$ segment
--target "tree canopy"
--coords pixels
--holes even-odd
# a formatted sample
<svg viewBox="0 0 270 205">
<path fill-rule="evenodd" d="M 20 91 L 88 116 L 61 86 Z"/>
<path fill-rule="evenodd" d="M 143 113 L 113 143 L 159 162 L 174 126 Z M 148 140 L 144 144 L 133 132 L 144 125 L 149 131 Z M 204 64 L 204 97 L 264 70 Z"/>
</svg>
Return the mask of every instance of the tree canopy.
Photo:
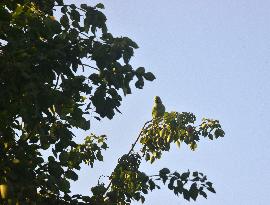
<svg viewBox="0 0 270 205">
<path fill-rule="evenodd" d="M 0 4 L 0 200 L 1 204 L 92 204 L 104 205 L 125 204 L 130 204 L 132 200 L 140 200 L 144 202 L 146 194 L 164 184 L 177 195 L 183 196 L 187 200 L 196 200 L 199 194 L 207 198 L 206 190 L 215 193 L 212 184 L 202 172 L 172 172 L 167 168 L 158 171 L 156 175 L 150 176 L 140 170 L 140 164 L 143 159 L 152 163 L 161 157 L 164 151 L 169 151 L 172 143 L 180 144 L 185 143 L 194 151 L 201 137 L 206 137 L 212 140 L 224 136 L 224 132 L 217 120 L 205 119 L 200 123 L 196 125 L 196 118 L 192 113 L 182 112 L 167 112 L 160 118 L 146 122 L 128 154 L 119 158 L 118 164 L 109 178 L 109 184 L 99 183 L 91 188 L 91 192 L 87 197 L 70 191 L 70 182 L 78 179 L 77 171 L 81 169 L 83 162 L 93 167 L 95 160 L 103 161 L 102 151 L 108 148 L 105 135 L 98 136 L 94 134 L 86 137 L 84 142 L 76 143 L 72 128 L 78 128 L 84 130 L 90 130 L 89 114 L 98 120 L 105 118 L 112 119 L 119 110 L 123 96 L 130 94 L 134 82 L 135 88 L 143 89 L 145 81 L 153 81 L 156 77 L 150 72 L 146 71 L 144 67 L 135 68 L 130 64 L 130 60 L 138 46 L 134 41 L 127 37 L 116 37 L 109 33 L 106 24 L 106 17 L 102 12 L 104 5 L 100 3 L 94 6 L 83 4 L 79 6 L 72 4 L 67 5 L 63 0 L 2 0 Z M 59 19 L 54 16 L 55 10 L 62 11 Z M 134 147 L 139 141 L 141 145 L 140 151 L 135 151 Z M 46 159 L 42 153 L 47 149 L 51 154 Z"/>
</svg>

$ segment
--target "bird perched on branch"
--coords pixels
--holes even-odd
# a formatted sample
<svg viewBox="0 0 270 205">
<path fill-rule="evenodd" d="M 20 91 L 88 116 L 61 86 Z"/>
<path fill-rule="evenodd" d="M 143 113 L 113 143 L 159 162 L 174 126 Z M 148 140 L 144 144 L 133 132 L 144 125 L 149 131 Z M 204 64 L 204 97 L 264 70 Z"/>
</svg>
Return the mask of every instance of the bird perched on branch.
<svg viewBox="0 0 270 205">
<path fill-rule="evenodd" d="M 154 101 L 154 105 L 152 109 L 152 115 L 153 119 L 158 118 L 163 116 L 165 112 L 165 107 L 162 102 L 159 96 L 155 96 Z"/>
</svg>

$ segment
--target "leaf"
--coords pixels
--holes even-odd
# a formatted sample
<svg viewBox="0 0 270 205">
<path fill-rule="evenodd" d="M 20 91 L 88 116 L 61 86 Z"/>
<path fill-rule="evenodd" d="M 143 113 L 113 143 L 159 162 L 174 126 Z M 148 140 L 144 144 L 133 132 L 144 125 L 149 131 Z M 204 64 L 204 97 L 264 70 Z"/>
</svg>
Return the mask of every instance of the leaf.
<svg viewBox="0 0 270 205">
<path fill-rule="evenodd" d="M 186 172 L 182 174 L 181 177 L 182 180 L 187 180 L 190 174 L 190 172 Z"/>
<path fill-rule="evenodd" d="M 69 179 L 74 180 L 72 181 L 77 181 L 78 180 L 78 176 L 75 172 L 71 170 L 67 170 L 65 174 L 65 176 Z"/>
<path fill-rule="evenodd" d="M 149 186 L 151 191 L 155 189 L 156 186 L 154 182 L 150 179 L 148 183 L 149 183 Z"/>
<path fill-rule="evenodd" d="M 180 148 L 180 141 L 178 140 L 175 142 L 178 148 Z"/>
<path fill-rule="evenodd" d="M 70 4 L 70 8 L 74 10 L 77 8 L 75 4 Z"/>
<path fill-rule="evenodd" d="M 177 180 L 177 186 L 180 191 L 181 188 L 182 190 L 184 185 L 181 180 Z"/>
<path fill-rule="evenodd" d="M 142 89 L 144 85 L 144 83 L 143 79 L 138 79 L 138 82 L 137 80 L 135 84 L 136 88 Z"/>
<path fill-rule="evenodd" d="M 131 47 L 127 47 L 124 51 L 123 55 L 123 59 L 125 64 L 128 64 L 130 60 L 134 53 L 133 49 Z"/>
<path fill-rule="evenodd" d="M 61 7 L 61 11 L 63 14 L 67 13 L 68 9 L 67 10 L 67 6 L 63 6 Z"/>
<path fill-rule="evenodd" d="M 159 171 L 159 175 L 166 175 L 170 173 L 170 170 L 168 168 L 164 168 Z"/>
<path fill-rule="evenodd" d="M 145 201 L 145 197 L 143 196 L 141 196 L 141 202 L 144 203 Z"/>
<path fill-rule="evenodd" d="M 21 14 L 23 12 L 24 6 L 23 6 L 19 4 L 17 4 L 17 6 L 15 10 L 15 12 L 13 12 L 12 17 L 15 18 Z"/>
<path fill-rule="evenodd" d="M 145 158 L 146 161 L 150 160 L 150 154 L 148 153 L 146 153 Z"/>
<path fill-rule="evenodd" d="M 81 4 L 81 6 L 80 7 L 85 10 L 87 10 L 88 7 L 87 4 Z"/>
<path fill-rule="evenodd" d="M 66 179 L 62 179 L 58 182 L 58 186 L 60 190 L 66 193 L 69 193 L 70 191 L 70 184 Z"/>
<path fill-rule="evenodd" d="M 153 73 L 149 72 L 148 72 L 144 74 L 144 78 L 149 81 L 152 81 L 156 79 L 156 78 Z"/>
<path fill-rule="evenodd" d="M 207 194 L 203 191 L 199 191 L 199 194 L 203 196 L 203 197 L 207 199 Z"/>
<path fill-rule="evenodd" d="M 189 202 L 190 200 L 190 195 L 188 191 L 189 190 L 184 189 L 183 192 L 184 199 L 188 200 Z"/>
<path fill-rule="evenodd" d="M 199 191 L 197 187 L 197 184 L 195 183 L 193 183 L 190 188 L 189 190 L 190 196 L 195 202 L 196 200 L 197 196 L 198 198 L 198 193 Z"/>
<path fill-rule="evenodd" d="M 172 190 L 174 189 L 173 183 L 174 185 L 174 180 L 175 179 L 171 178 L 169 184 L 168 183 L 168 187 L 171 191 Z"/>
<path fill-rule="evenodd" d="M 148 193 L 147 189 L 142 189 L 142 191 L 144 194 L 148 194 Z"/>
<path fill-rule="evenodd" d="M 63 15 L 60 19 L 60 22 L 63 27 L 68 28 L 69 28 L 69 20 L 67 15 Z"/>
<path fill-rule="evenodd" d="M 140 75 L 143 75 L 145 72 L 145 68 L 143 67 L 139 67 L 138 69 L 137 67 L 136 73 Z"/>
<path fill-rule="evenodd" d="M 102 119 L 96 116 L 93 117 L 99 121 Z"/>
<path fill-rule="evenodd" d="M 155 157 L 151 156 L 150 161 L 151 164 L 155 161 Z"/>
<path fill-rule="evenodd" d="M 193 141 L 190 145 L 190 149 L 193 151 L 195 151 L 197 147 L 197 144 L 194 142 Z"/>
<path fill-rule="evenodd" d="M 96 156 L 99 161 L 103 161 L 103 157 L 100 151 L 98 151 Z"/>
<path fill-rule="evenodd" d="M 68 161 L 68 157 L 69 157 L 68 153 L 64 151 L 62 151 L 59 156 L 59 159 L 61 163 L 66 163 Z"/>
<path fill-rule="evenodd" d="M 215 189 L 212 187 L 207 187 L 208 190 L 213 193 L 216 193 Z"/>
<path fill-rule="evenodd" d="M 105 7 L 102 3 L 98 3 L 95 7 L 100 9 L 104 9 Z"/>
<path fill-rule="evenodd" d="M 136 192 L 133 197 L 136 201 L 139 201 L 141 197 L 141 194 L 138 192 Z"/>
<path fill-rule="evenodd" d="M 193 172 L 193 176 L 196 177 L 198 176 L 198 172 L 196 171 L 197 172 Z"/>
<path fill-rule="evenodd" d="M 76 10 L 71 10 L 70 15 L 71 19 L 78 22 L 80 21 L 80 13 Z"/>
<path fill-rule="evenodd" d="M 180 178 L 181 175 L 177 172 L 175 172 L 172 174 L 178 178 Z"/>
</svg>

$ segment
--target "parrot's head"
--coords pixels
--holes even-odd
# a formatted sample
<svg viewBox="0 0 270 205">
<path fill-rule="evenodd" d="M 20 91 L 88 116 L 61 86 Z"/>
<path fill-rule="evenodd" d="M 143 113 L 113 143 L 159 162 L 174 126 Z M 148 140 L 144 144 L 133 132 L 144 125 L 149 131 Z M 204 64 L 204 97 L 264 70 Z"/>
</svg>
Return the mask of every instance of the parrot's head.
<svg viewBox="0 0 270 205">
<path fill-rule="evenodd" d="M 154 98 L 154 102 L 158 104 L 158 103 L 162 103 L 161 98 L 159 96 L 155 96 Z"/>
</svg>

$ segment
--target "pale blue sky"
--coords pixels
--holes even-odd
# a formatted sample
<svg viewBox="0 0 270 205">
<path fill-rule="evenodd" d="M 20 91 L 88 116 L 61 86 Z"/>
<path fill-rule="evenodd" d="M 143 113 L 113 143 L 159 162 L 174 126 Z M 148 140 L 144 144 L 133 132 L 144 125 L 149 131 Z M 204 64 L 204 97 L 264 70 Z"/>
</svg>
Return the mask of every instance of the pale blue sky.
<svg viewBox="0 0 270 205">
<path fill-rule="evenodd" d="M 192 152 L 184 146 L 179 150 L 174 147 L 170 153 L 165 153 L 162 159 L 151 166 L 144 164 L 143 170 L 152 174 L 165 167 L 180 171 L 197 170 L 204 172 L 214 184 L 217 194 L 209 194 L 209 199 L 200 198 L 193 204 L 202 205 L 226 205 L 230 204 L 245 205 L 265 205 L 269 203 L 270 185 L 270 125 L 269 121 L 270 109 L 270 69 L 270 31 L 269 27 L 270 17 L 270 1 L 266 0 L 257 1 L 251 0 L 178 0 L 163 1 L 159 0 L 151 1 L 136 0 L 68 1 L 72 2 L 93 4 L 97 2 L 104 2 L 109 29 L 116 36 L 128 36 L 138 43 L 140 47 L 136 52 L 132 63 L 135 67 L 144 66 L 156 75 L 157 80 L 152 83 L 147 83 L 143 90 L 134 90 L 132 95 L 125 98 L 121 107 L 122 115 L 118 114 L 112 121 L 104 120 L 100 123 L 92 121 L 91 131 L 100 134 L 107 134 L 110 148 L 105 154 L 105 163 L 97 163 L 94 169 L 86 168 L 80 173 L 80 179 L 73 187 L 74 192 L 89 193 L 89 185 L 97 184 L 96 177 L 102 174 L 109 175 L 121 155 L 127 152 L 144 122 L 151 118 L 151 110 L 154 95 L 160 95 L 168 111 L 188 111 L 193 112 L 197 115 L 199 120 L 203 117 L 219 119 L 226 133 L 225 138 L 214 141 L 202 140 L 196 152 Z M 145 205 L 168 205 L 189 204 L 184 199 L 178 198 L 164 187 L 161 191 L 157 191 L 147 196 Z"/>
</svg>

